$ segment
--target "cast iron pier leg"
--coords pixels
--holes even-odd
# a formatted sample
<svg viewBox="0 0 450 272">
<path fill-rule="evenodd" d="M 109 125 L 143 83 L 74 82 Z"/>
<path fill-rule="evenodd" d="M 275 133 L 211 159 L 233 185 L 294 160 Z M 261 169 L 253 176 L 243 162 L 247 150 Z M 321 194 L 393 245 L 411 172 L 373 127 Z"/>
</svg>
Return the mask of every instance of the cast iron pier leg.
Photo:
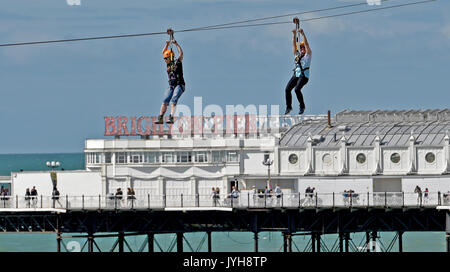
<svg viewBox="0 0 450 272">
<path fill-rule="evenodd" d="M 370 232 L 366 232 L 366 252 L 370 252 Z"/>
<path fill-rule="evenodd" d="M 320 248 L 321 244 L 321 234 L 319 233 L 316 234 L 317 248 L 317 252 L 321 252 L 321 246 Z"/>
<path fill-rule="evenodd" d="M 398 234 L 399 250 L 399 252 L 403 252 L 403 231 L 399 231 Z"/>
<path fill-rule="evenodd" d="M 312 252 L 316 252 L 316 237 L 315 233 L 312 233 L 311 236 L 311 242 L 312 248 Z"/>
<path fill-rule="evenodd" d="M 177 252 L 183 252 L 183 234 L 184 233 L 181 232 L 177 233 Z"/>
<path fill-rule="evenodd" d="M 212 242 L 211 231 L 207 231 L 208 243 L 208 252 L 212 252 Z"/>
<path fill-rule="evenodd" d="M 154 252 L 154 233 L 148 233 L 148 252 Z"/>
<path fill-rule="evenodd" d="M 343 246 L 343 242 L 344 236 L 343 238 L 344 234 L 341 232 L 339 232 L 339 252 L 344 252 Z"/>
<path fill-rule="evenodd" d="M 88 252 L 93 252 L 94 250 L 94 238 L 93 233 L 88 233 Z"/>
<path fill-rule="evenodd" d="M 61 243 L 62 237 L 61 239 L 61 234 L 58 229 L 57 236 L 57 252 L 61 252 Z"/>
<path fill-rule="evenodd" d="M 350 234 L 348 233 L 344 233 L 345 245 L 345 252 L 349 252 L 349 246 Z"/>
<path fill-rule="evenodd" d="M 254 232 L 254 252 L 258 252 L 258 232 Z"/>
<path fill-rule="evenodd" d="M 124 234 L 123 232 L 119 232 L 118 235 L 118 240 L 119 252 L 124 252 Z"/>
<path fill-rule="evenodd" d="M 376 245 L 377 231 L 373 231 L 372 234 L 372 252 L 376 252 Z"/>
<path fill-rule="evenodd" d="M 447 210 L 446 217 L 446 246 L 447 252 L 450 252 L 450 212 L 448 211 Z"/>
</svg>

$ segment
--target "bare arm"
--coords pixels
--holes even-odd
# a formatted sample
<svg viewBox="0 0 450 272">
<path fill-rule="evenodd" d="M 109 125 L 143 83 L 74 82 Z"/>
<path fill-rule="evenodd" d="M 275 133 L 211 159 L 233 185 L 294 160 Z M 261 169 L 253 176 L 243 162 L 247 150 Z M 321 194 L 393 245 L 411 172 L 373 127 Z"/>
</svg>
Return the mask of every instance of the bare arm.
<svg viewBox="0 0 450 272">
<path fill-rule="evenodd" d="M 173 44 L 175 44 L 177 48 L 179 55 L 178 60 L 181 62 L 183 59 L 183 52 L 180 46 L 175 39 L 174 41 L 173 39 Z"/>
<path fill-rule="evenodd" d="M 295 57 L 297 50 L 296 46 L 297 48 L 296 43 L 296 31 L 295 29 L 291 32 L 293 32 L 293 53 Z"/>
<path fill-rule="evenodd" d="M 304 32 L 303 29 L 300 29 L 299 31 L 303 38 L 303 41 L 305 44 L 306 53 L 310 55 L 312 54 L 312 52 L 309 45 L 308 41 Z"/>
<path fill-rule="evenodd" d="M 164 53 L 168 48 L 170 43 L 171 42 L 167 41 L 166 42 L 165 46 L 162 52 Z"/>
</svg>

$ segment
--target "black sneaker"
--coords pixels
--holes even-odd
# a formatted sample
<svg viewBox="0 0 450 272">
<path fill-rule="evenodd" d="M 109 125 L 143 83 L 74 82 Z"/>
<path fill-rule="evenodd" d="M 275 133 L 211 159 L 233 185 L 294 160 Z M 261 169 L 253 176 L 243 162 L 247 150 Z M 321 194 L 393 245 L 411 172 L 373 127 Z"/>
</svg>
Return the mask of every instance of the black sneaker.
<svg viewBox="0 0 450 272">
<path fill-rule="evenodd" d="M 169 124 L 173 124 L 174 123 L 174 119 L 172 115 L 170 115 L 169 118 L 169 120 L 165 123 Z"/>
<path fill-rule="evenodd" d="M 289 114 L 292 110 L 292 108 L 288 107 L 287 109 L 286 107 L 285 115 Z"/>
<path fill-rule="evenodd" d="M 163 119 L 163 115 L 159 115 L 158 118 L 158 120 L 154 123 L 157 124 L 163 124 L 164 123 Z"/>
<path fill-rule="evenodd" d="M 299 115 L 303 114 L 305 110 L 305 108 L 300 108 L 299 113 Z"/>
</svg>

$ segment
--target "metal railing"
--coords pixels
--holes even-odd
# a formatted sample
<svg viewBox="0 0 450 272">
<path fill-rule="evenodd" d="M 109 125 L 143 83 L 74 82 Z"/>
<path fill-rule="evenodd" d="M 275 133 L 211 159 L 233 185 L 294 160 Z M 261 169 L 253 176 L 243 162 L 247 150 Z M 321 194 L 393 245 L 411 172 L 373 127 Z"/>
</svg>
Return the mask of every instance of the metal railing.
<svg viewBox="0 0 450 272">
<path fill-rule="evenodd" d="M 193 207 L 208 208 L 215 207 L 238 208 L 338 208 L 346 207 L 365 208 L 373 207 L 390 208 L 418 208 L 425 207 L 429 208 L 450 205 L 450 193 L 443 193 L 437 192 L 425 193 L 385 192 L 367 193 L 350 193 L 341 192 L 337 193 L 293 193 L 283 194 L 241 193 L 234 197 L 229 194 L 211 195 L 157 195 L 119 196 L 110 195 L 106 196 L 99 195 L 65 196 L 54 197 L 50 196 L 0 196 L 0 209 L 41 209 L 56 208 L 74 210 L 91 210 L 150 209 Z"/>
</svg>

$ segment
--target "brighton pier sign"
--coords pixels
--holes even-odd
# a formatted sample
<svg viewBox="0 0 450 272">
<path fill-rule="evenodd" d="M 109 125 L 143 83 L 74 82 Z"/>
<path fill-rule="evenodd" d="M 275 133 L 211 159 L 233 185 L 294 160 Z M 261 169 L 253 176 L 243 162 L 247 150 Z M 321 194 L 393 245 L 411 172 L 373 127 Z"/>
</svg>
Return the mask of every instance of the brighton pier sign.
<svg viewBox="0 0 450 272">
<path fill-rule="evenodd" d="M 289 127 L 300 121 L 299 117 L 271 116 L 261 116 L 246 114 L 244 115 L 235 115 L 213 116 L 209 117 L 203 116 L 188 116 L 174 117 L 174 124 L 154 124 L 157 120 L 157 116 L 134 116 L 130 117 L 122 116 L 110 116 L 104 117 L 105 125 L 104 136 L 142 136 L 165 135 L 181 135 L 228 134 L 252 134 L 269 132 L 273 133 L 284 127 Z"/>
</svg>

